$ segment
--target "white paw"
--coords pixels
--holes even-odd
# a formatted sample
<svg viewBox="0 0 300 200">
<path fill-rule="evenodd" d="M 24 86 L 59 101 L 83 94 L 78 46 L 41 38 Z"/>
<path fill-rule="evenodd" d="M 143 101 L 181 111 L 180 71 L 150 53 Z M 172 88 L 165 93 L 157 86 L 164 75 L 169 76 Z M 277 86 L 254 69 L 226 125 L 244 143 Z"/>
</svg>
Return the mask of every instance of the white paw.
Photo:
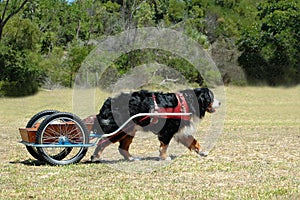
<svg viewBox="0 0 300 200">
<path fill-rule="evenodd" d="M 94 155 L 92 155 L 91 158 L 91 162 L 96 162 L 100 160 L 100 158 Z"/>
<path fill-rule="evenodd" d="M 159 160 L 164 161 L 171 161 L 173 159 L 171 157 L 167 157 L 164 159 L 160 158 Z"/>
<path fill-rule="evenodd" d="M 203 157 L 207 157 L 209 153 L 208 151 L 202 151 L 198 153 L 200 154 L 199 155 Z"/>
<path fill-rule="evenodd" d="M 140 161 L 142 159 L 138 157 L 129 157 L 128 160 L 131 161 Z"/>
<path fill-rule="evenodd" d="M 171 157 L 168 157 L 164 160 L 169 161 L 173 160 L 172 159 Z"/>
</svg>

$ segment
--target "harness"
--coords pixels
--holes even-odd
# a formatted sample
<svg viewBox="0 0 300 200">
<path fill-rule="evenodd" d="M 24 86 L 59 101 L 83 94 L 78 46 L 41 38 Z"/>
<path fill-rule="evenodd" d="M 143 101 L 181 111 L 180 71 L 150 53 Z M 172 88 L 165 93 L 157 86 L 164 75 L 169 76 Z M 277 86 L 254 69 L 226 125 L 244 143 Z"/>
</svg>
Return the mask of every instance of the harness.
<svg viewBox="0 0 300 200">
<path fill-rule="evenodd" d="M 159 107 L 156 101 L 156 96 L 153 94 L 152 96 L 154 104 L 154 109 L 151 111 L 154 113 L 189 113 L 189 108 L 187 103 L 182 93 L 176 93 L 176 97 L 178 101 L 178 105 L 175 107 L 174 108 L 170 107 L 167 108 Z M 159 118 L 174 119 L 179 119 L 183 120 L 188 121 L 192 118 L 191 117 L 190 115 L 162 115 L 160 116 L 153 116 L 151 119 L 151 123 L 157 123 Z"/>
<path fill-rule="evenodd" d="M 168 107 L 168 108 L 159 107 L 156 101 L 156 96 L 153 94 L 152 96 L 154 104 L 154 109 L 151 110 L 151 113 L 189 113 L 189 108 L 183 94 L 180 93 L 176 93 L 176 97 L 178 101 L 178 103 L 176 107 L 172 108 Z M 186 121 L 190 121 L 191 119 L 191 115 L 159 115 L 155 116 L 147 115 L 145 116 L 138 121 L 141 122 L 149 118 L 151 119 L 149 123 L 154 124 L 158 123 L 159 118 L 172 119 L 180 119 Z M 119 131 L 111 135 L 112 133 L 105 139 L 101 140 L 98 142 L 98 146 L 112 139 L 118 135 L 125 132 L 129 127 L 133 126 L 132 124 L 131 126 L 123 128 Z"/>
</svg>

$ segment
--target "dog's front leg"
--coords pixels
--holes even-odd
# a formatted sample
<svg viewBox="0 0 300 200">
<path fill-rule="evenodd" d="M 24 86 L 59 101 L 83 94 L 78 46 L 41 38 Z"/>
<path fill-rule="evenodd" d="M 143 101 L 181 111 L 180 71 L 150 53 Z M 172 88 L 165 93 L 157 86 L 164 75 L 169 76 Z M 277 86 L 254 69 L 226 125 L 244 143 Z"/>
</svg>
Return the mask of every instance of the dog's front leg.
<svg viewBox="0 0 300 200">
<path fill-rule="evenodd" d="M 202 149 L 200 144 L 196 139 L 195 140 L 193 136 L 189 136 L 188 142 L 193 141 L 189 144 L 191 145 L 188 147 L 190 150 L 193 150 L 198 154 L 203 157 L 204 157 L 208 156 L 208 152 L 207 151 L 203 151 L 203 149 Z"/>
<path fill-rule="evenodd" d="M 160 155 L 160 159 L 165 160 L 171 160 L 171 157 L 168 157 L 167 153 L 167 149 L 169 145 L 170 144 L 164 144 L 161 140 L 160 143 L 160 150 L 159 148 Z"/>
<path fill-rule="evenodd" d="M 177 135 L 176 135 L 175 139 L 182 144 L 191 150 L 195 151 L 195 152 L 201 156 L 205 156 L 204 157 L 208 155 L 208 153 L 202 151 L 200 143 L 191 135 L 182 133 Z"/>
</svg>

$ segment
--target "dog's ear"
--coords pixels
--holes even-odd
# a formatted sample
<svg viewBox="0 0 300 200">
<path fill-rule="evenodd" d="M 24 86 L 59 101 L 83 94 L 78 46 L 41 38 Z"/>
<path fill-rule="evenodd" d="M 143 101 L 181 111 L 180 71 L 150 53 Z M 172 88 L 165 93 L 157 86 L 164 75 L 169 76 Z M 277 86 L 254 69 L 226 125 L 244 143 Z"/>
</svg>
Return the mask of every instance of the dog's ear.
<svg viewBox="0 0 300 200">
<path fill-rule="evenodd" d="M 195 94 L 199 102 L 200 103 L 202 103 L 203 104 L 205 100 L 206 98 L 207 100 L 208 89 L 206 88 L 198 88 L 194 89 Z"/>
<path fill-rule="evenodd" d="M 198 96 L 200 95 L 203 88 L 195 88 L 194 91 L 195 95 Z"/>
<path fill-rule="evenodd" d="M 210 103 L 214 101 L 214 96 L 213 92 L 208 89 L 207 90 L 206 97 L 205 97 L 208 102 Z"/>
<path fill-rule="evenodd" d="M 205 113 L 208 107 L 214 100 L 214 96 L 212 92 L 207 88 L 197 88 L 193 90 L 197 98 L 198 104 L 199 104 L 200 118 L 204 117 L 205 115 Z"/>
<path fill-rule="evenodd" d="M 214 96 L 212 92 L 207 88 L 198 88 L 194 89 L 195 94 L 197 97 L 199 102 L 200 100 L 202 104 L 206 104 L 212 102 L 213 102 L 214 98 Z"/>
</svg>

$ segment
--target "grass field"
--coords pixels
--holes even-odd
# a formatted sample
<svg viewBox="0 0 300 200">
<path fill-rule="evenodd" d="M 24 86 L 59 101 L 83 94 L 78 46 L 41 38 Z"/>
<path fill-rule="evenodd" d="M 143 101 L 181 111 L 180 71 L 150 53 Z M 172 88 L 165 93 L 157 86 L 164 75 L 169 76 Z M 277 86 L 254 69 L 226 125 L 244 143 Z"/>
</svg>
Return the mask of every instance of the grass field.
<svg viewBox="0 0 300 200">
<path fill-rule="evenodd" d="M 87 162 L 94 149 L 92 148 L 79 164 L 64 166 L 48 166 L 35 161 L 27 152 L 24 146 L 18 143 L 20 139 L 18 128 L 24 127 L 33 114 L 45 109 L 55 109 L 65 111 L 72 111 L 72 90 L 41 91 L 37 95 L 24 98 L 0 98 L 0 199 L 140 199 L 272 199 L 300 199 L 300 87 L 287 88 L 251 87 L 227 87 L 226 92 L 226 118 L 223 133 L 207 158 L 200 158 L 195 154 L 184 149 L 180 155 L 175 155 L 175 159 L 169 163 L 151 159 L 133 162 L 118 160 L 116 162 L 92 163 Z M 157 149 L 158 145 L 153 135 L 154 146 L 138 146 L 138 135 L 132 148 L 133 153 L 138 154 L 142 151 L 153 152 L 158 155 Z M 151 170 L 135 170 L 137 165 L 143 165 L 143 161 L 147 164 L 151 163 L 156 166 Z M 118 154 L 117 147 L 113 145 L 103 154 L 111 149 L 114 154 Z M 173 144 L 173 148 L 182 148 L 177 144 Z M 122 170 L 123 166 L 132 171 Z"/>
</svg>

